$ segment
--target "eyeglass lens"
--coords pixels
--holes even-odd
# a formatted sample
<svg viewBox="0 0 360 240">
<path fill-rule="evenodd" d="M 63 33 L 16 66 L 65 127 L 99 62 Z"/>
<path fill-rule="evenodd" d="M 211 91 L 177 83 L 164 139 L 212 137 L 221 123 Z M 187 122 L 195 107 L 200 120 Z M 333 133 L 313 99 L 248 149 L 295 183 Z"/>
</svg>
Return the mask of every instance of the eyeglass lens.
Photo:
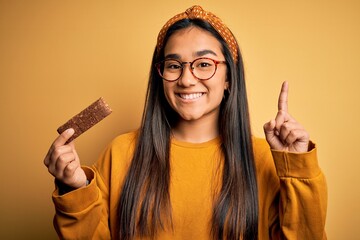
<svg viewBox="0 0 360 240">
<path fill-rule="evenodd" d="M 216 68 L 216 64 L 213 59 L 205 58 L 201 58 L 194 60 L 190 65 L 191 69 L 190 70 L 194 76 L 200 80 L 206 80 L 210 78 L 215 74 Z M 167 59 L 160 64 L 159 68 L 159 72 L 160 74 L 165 80 L 172 81 L 179 79 L 183 72 L 185 67 L 185 64 L 190 64 L 188 63 L 183 63 L 177 60 L 173 59 Z"/>
</svg>

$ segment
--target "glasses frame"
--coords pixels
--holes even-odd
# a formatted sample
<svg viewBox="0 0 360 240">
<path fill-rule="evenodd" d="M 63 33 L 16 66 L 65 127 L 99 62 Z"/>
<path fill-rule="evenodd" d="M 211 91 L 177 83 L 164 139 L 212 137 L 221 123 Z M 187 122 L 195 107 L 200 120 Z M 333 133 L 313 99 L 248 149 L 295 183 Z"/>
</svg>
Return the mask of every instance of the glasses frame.
<svg viewBox="0 0 360 240">
<path fill-rule="evenodd" d="M 189 64 L 191 74 L 197 79 L 201 81 L 205 81 L 211 79 L 215 74 L 216 73 L 218 64 L 224 64 L 227 62 L 225 61 L 219 61 L 211 58 L 205 57 L 199 57 L 201 58 L 197 58 L 190 62 L 181 62 L 180 60 L 172 58 L 169 58 L 161 61 L 155 64 L 155 66 L 157 69 L 158 73 L 163 80 L 170 82 L 174 82 L 181 78 L 181 77 L 183 74 L 185 66 L 185 64 Z M 194 70 L 193 65 L 193 63 L 201 59 L 205 59 L 213 61 L 215 65 L 215 69 L 213 74 L 208 78 L 203 79 L 196 76 L 195 75 L 193 71 Z M 162 76 L 160 67 L 162 63 L 163 63 L 168 60 L 170 60 L 177 61 L 181 66 L 181 72 L 178 78 L 174 80 L 170 80 L 166 79 Z"/>
</svg>

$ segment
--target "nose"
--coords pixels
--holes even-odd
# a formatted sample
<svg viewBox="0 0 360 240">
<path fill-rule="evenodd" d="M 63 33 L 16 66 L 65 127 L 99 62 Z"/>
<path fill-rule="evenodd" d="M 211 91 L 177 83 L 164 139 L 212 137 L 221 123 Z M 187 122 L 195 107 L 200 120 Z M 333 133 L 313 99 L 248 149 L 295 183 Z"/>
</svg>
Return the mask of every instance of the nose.
<svg viewBox="0 0 360 240">
<path fill-rule="evenodd" d="M 179 86 L 186 87 L 195 86 L 198 81 L 198 79 L 193 75 L 191 67 L 190 62 L 183 62 L 183 69 L 181 77 L 179 78 L 177 82 Z"/>
</svg>

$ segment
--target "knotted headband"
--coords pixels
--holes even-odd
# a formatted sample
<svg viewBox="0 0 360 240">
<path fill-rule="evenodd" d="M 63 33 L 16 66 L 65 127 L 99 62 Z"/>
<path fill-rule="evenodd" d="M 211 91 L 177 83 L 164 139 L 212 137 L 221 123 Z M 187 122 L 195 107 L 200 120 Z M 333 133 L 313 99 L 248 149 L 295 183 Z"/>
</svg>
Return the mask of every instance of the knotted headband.
<svg viewBox="0 0 360 240">
<path fill-rule="evenodd" d="M 200 19 L 205 21 L 209 23 L 220 35 L 224 39 L 228 46 L 230 50 L 235 63 L 237 62 L 238 52 L 237 43 L 234 36 L 224 23 L 217 16 L 210 12 L 205 11 L 199 6 L 196 5 L 189 8 L 184 12 L 176 15 L 169 20 L 168 20 L 159 33 L 157 41 L 157 54 L 159 54 L 160 50 L 163 48 L 164 40 L 166 33 L 171 26 L 175 23 L 180 20 L 187 19 Z"/>
</svg>

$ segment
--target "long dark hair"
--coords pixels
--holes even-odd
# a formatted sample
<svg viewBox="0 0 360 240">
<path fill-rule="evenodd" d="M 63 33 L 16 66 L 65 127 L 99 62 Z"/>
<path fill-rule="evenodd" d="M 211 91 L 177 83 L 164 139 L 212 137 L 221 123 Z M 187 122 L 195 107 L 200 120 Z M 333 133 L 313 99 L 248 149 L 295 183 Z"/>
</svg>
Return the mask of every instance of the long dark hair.
<svg viewBox="0 0 360 240">
<path fill-rule="evenodd" d="M 233 58 L 227 44 L 211 25 L 205 21 L 197 19 L 185 19 L 177 22 L 170 27 L 166 34 L 163 47 L 171 35 L 178 30 L 193 26 L 206 30 L 220 41 L 227 65 L 228 71 L 229 91 L 224 92 L 225 98 L 221 103 L 219 119 L 219 131 L 222 142 L 221 147 L 224 157 L 221 187 L 218 194 L 215 198 L 211 223 L 211 234 L 214 239 L 257 239 L 258 233 L 258 201 L 256 175 L 253 153 L 247 98 L 242 59 L 240 53 L 236 62 Z M 171 127 L 177 122 L 178 115 L 169 105 L 165 97 L 162 80 L 155 68 L 155 64 L 164 58 L 164 49 L 155 50 L 152 61 L 146 99 L 141 127 L 138 133 L 134 155 L 123 186 L 119 201 L 118 216 L 120 228 L 119 237 L 123 240 L 129 240 L 136 236 L 146 236 L 151 238 L 155 237 L 159 229 L 164 229 L 168 226 L 172 227 L 169 189 L 170 183 L 170 163 L 169 159 Z"/>
</svg>

